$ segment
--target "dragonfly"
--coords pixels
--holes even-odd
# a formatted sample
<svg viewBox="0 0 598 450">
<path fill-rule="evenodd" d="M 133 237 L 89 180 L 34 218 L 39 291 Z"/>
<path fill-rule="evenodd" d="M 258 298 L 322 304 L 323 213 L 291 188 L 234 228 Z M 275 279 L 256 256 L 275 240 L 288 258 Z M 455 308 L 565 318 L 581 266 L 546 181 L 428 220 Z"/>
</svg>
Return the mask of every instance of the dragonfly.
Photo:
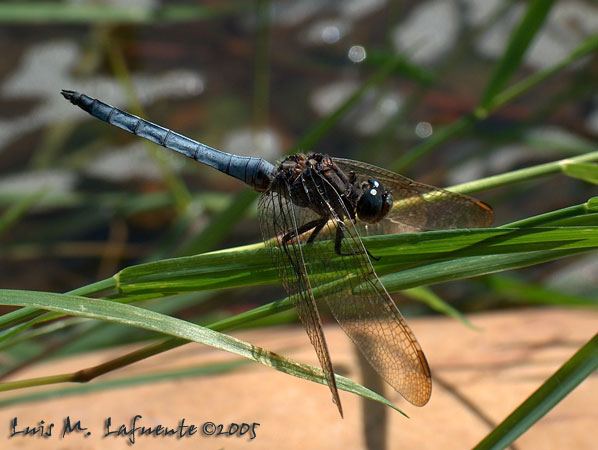
<svg viewBox="0 0 598 450">
<path fill-rule="evenodd" d="M 322 322 L 316 299 L 323 297 L 337 322 L 383 379 L 413 405 L 424 406 L 430 398 L 432 387 L 431 372 L 422 348 L 375 271 L 371 260 L 379 259 L 368 251 L 360 237 L 366 235 L 446 229 L 487 227 L 492 224 L 494 216 L 491 207 L 476 199 L 414 181 L 391 171 L 362 162 L 316 153 L 290 155 L 275 165 L 261 158 L 235 155 L 223 152 L 76 91 L 62 90 L 61 94 L 68 100 L 93 116 L 131 133 L 184 155 L 242 181 L 260 193 L 258 204 L 259 221 L 264 243 L 269 249 L 280 279 L 293 304 L 313 346 L 335 403 L 342 418 L 343 413 L 328 346 L 322 328 Z"/>
</svg>

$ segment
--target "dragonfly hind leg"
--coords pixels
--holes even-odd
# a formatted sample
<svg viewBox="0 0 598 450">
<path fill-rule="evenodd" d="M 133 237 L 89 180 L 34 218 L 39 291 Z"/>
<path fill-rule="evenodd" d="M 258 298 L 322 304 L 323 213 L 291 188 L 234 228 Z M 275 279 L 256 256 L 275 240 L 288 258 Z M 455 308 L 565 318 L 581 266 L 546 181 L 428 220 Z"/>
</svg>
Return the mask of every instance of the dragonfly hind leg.
<svg viewBox="0 0 598 450">
<path fill-rule="evenodd" d="M 292 239 L 296 238 L 309 231 L 313 230 L 306 242 L 308 244 L 312 243 L 326 224 L 328 220 L 327 218 L 320 218 L 307 223 L 294 230 L 287 232 L 281 239 L 281 244 L 289 260 L 293 263 L 293 267 L 297 274 L 301 277 L 301 272 L 298 267 L 295 266 L 294 260 L 291 256 L 288 248 L 288 244 Z"/>
<path fill-rule="evenodd" d="M 312 243 L 323 228 L 327 222 L 327 218 L 321 218 L 309 222 L 301 226 L 295 230 L 289 231 L 282 237 L 281 241 L 282 245 L 286 247 L 287 243 L 296 237 L 300 236 L 308 231 L 313 230 L 308 239 L 306 243 Z"/>
<path fill-rule="evenodd" d="M 345 224 L 341 221 L 339 221 L 338 224 L 335 237 L 335 252 L 340 256 L 350 256 L 354 254 L 353 252 L 343 253 L 341 248 L 342 246 L 342 242 L 345 236 L 344 231 Z M 372 255 L 367 248 L 365 250 L 368 256 L 372 259 L 377 261 L 381 259 Z"/>
</svg>

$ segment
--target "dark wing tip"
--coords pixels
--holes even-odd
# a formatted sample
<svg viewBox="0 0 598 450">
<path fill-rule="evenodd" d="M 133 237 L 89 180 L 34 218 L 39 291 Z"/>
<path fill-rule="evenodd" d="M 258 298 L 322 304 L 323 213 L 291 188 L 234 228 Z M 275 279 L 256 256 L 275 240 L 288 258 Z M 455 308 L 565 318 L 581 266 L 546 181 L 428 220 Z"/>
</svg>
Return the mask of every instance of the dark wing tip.
<svg viewBox="0 0 598 450">
<path fill-rule="evenodd" d="M 344 419 L 344 415 L 342 406 L 340 402 L 340 398 L 338 401 L 334 399 L 333 398 L 333 403 L 335 403 L 337 407 L 340 414 L 341 419 Z"/>
<path fill-rule="evenodd" d="M 476 201 L 476 205 L 478 206 L 485 212 L 486 216 L 486 225 L 484 225 L 488 227 L 491 226 L 494 220 L 494 212 L 491 206 L 484 202 L 477 200 Z"/>
<path fill-rule="evenodd" d="M 486 210 L 490 212 L 493 212 L 493 210 L 491 206 L 486 203 L 482 201 L 477 200 L 476 202 L 481 208 Z"/>
</svg>

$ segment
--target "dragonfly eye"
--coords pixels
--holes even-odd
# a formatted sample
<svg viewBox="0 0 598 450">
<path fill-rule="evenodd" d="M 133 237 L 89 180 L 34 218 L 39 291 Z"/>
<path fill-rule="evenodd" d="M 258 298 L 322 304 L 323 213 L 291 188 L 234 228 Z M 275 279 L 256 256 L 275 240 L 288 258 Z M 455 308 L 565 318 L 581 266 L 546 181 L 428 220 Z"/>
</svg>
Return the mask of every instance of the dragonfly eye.
<svg viewBox="0 0 598 450">
<path fill-rule="evenodd" d="M 361 221 L 374 224 L 378 222 L 384 218 L 392 207 L 393 201 L 391 193 L 385 189 L 381 182 L 372 177 L 361 185 L 362 192 L 357 202 L 356 209 L 357 215 Z"/>
</svg>

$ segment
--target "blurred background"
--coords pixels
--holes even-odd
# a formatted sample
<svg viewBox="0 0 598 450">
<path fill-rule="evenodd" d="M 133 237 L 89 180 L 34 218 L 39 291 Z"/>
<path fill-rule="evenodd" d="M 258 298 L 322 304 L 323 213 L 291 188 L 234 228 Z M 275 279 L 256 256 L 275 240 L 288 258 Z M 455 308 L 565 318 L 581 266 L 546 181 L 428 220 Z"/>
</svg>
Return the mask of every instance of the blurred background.
<svg viewBox="0 0 598 450">
<path fill-rule="evenodd" d="M 130 264 L 256 242 L 260 239 L 254 207 L 242 184 L 91 118 L 58 95 L 61 88 L 78 90 L 223 150 L 275 161 L 290 150 L 318 151 L 397 169 L 412 179 L 443 187 L 590 151 L 598 133 L 597 63 L 595 55 L 575 62 L 456 137 L 439 142 L 430 150 L 409 158 L 443 126 L 453 124 L 474 110 L 511 33 L 523 14 L 524 2 L 463 0 L 459 1 L 394 2 L 377 0 L 325 1 L 188 2 L 139 0 L 122 2 L 35 2 L 2 2 L 0 10 L 0 172 L 0 206 L 5 210 L 17 202 L 29 200 L 18 220 L 2 230 L 1 287 L 63 292 L 107 277 Z M 527 52 L 513 82 L 557 64 L 598 29 L 598 11 L 593 1 L 558 1 Z M 586 201 L 593 191 L 591 185 L 563 177 L 551 177 L 476 195 L 496 209 L 496 225 Z M 403 60 L 382 81 L 366 86 L 366 81 L 398 54 Z M 555 263 L 554 281 L 570 268 L 580 260 Z M 352 104 L 343 103 L 364 87 L 368 87 Z M 336 117 L 338 106 L 348 106 Z"/>
<path fill-rule="evenodd" d="M 61 88 L 83 92 L 219 149 L 276 161 L 288 152 L 313 151 L 360 160 L 394 170 L 422 182 L 444 187 L 593 151 L 598 134 L 598 60 L 596 53 L 577 59 L 521 93 L 485 119 L 473 115 L 528 2 L 497 0 L 445 0 L 408 1 L 362 0 L 336 1 L 306 0 L 206 1 L 202 2 L 145 0 L 56 2 L 0 2 L 0 148 L 0 286 L 4 288 L 64 292 L 110 277 L 121 269 L 134 264 L 260 242 L 254 195 L 237 181 L 103 123 L 62 99 Z M 594 1 L 565 0 L 556 2 L 517 67 L 509 84 L 551 69 L 598 31 L 598 7 Z M 584 202 L 597 192 L 594 185 L 558 174 L 475 194 L 495 209 L 497 225 Z M 179 295 L 169 303 L 169 314 L 206 323 L 284 296 L 282 288 L 277 286 Z M 573 295 L 592 297 L 598 292 L 598 260 L 593 253 L 516 271 L 517 279 Z M 435 292 L 464 312 L 526 305 L 528 300 L 515 299 L 489 278 L 434 286 Z M 426 305 L 414 302 L 400 304 L 408 314 L 435 314 Z M 129 330 L 140 340 L 148 334 Z"/>
</svg>

